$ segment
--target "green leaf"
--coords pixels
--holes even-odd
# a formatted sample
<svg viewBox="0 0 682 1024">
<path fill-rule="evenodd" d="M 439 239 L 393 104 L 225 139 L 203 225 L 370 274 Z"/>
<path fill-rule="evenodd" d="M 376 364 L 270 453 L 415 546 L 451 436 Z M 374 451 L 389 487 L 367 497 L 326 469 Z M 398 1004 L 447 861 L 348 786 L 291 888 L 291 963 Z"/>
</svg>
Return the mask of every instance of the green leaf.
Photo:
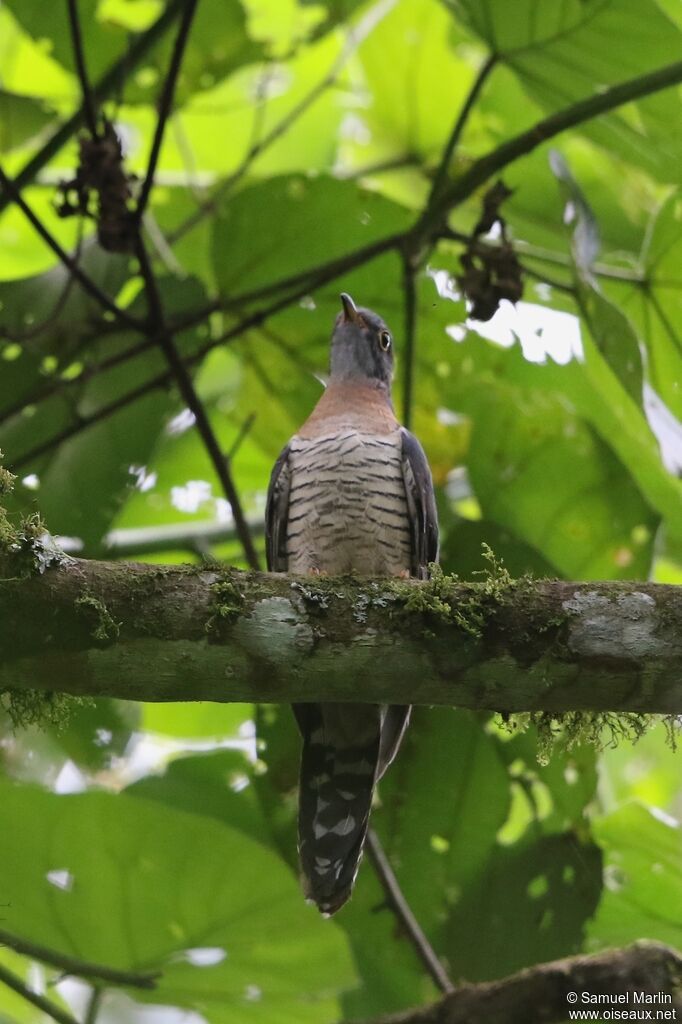
<svg viewBox="0 0 682 1024">
<path fill-rule="evenodd" d="M 142 726 L 145 731 L 174 737 L 180 739 L 236 738 L 240 727 L 251 717 L 252 711 L 251 705 L 233 704 L 217 704 L 208 702 L 176 703 L 155 702 L 142 704 Z"/>
<path fill-rule="evenodd" d="M 597 220 L 589 203 L 572 174 L 566 161 L 557 150 L 550 152 L 550 165 L 567 198 L 564 213 L 564 222 L 574 225 L 572 233 L 572 250 L 574 262 L 574 281 L 578 308 L 599 350 L 631 398 L 640 406 L 642 401 L 643 370 L 639 339 L 623 312 L 601 294 L 593 270 L 593 265 L 599 252 L 600 242 Z"/>
<path fill-rule="evenodd" d="M 8 152 L 21 146 L 32 140 L 52 119 L 51 113 L 38 101 L 31 97 L 16 94 L 0 88 L 0 152 Z"/>
<path fill-rule="evenodd" d="M 604 818 L 594 820 L 595 834 L 604 852 L 605 891 L 598 912 L 589 928 L 590 945 L 594 948 L 621 946 L 643 938 L 657 940 L 678 948 L 682 946 L 682 923 L 679 912 L 682 901 L 682 830 L 677 822 L 662 813 L 631 802 Z"/>
<path fill-rule="evenodd" d="M 128 796 L 157 801 L 172 808 L 217 820 L 265 845 L 270 843 L 270 832 L 254 787 L 249 781 L 250 766 L 243 753 L 235 750 L 219 750 L 192 756 L 179 757 L 171 762 L 163 775 L 146 777 L 128 787 L 125 791 Z"/>
<path fill-rule="evenodd" d="M 566 107 L 604 87 L 646 73 L 679 60 L 682 32 L 654 0 L 609 0 L 547 4 L 531 0 L 512 5 L 500 0 L 446 0 L 448 7 L 518 75 L 528 95 L 548 112 Z M 582 125 L 580 132 L 607 149 L 667 181 L 679 181 L 682 151 L 679 138 L 668 130 L 679 104 L 678 89 L 671 89 Z"/>
<path fill-rule="evenodd" d="M 657 211 L 645 239 L 641 256 L 641 269 L 647 287 L 620 288 L 619 297 L 646 343 L 649 358 L 648 375 L 652 386 L 678 420 L 682 419 L 682 300 L 682 274 L 680 270 L 682 255 L 682 199 L 678 191 L 669 196 Z"/>
<path fill-rule="evenodd" d="M 305 272 L 315 273 L 322 265 L 405 229 L 410 221 L 409 213 L 397 205 L 350 182 L 344 182 L 325 177 L 306 179 L 300 176 L 277 177 L 247 189 L 219 209 L 214 231 L 213 254 L 216 278 L 221 291 L 226 296 L 247 292 Z M 277 234 L 273 236 L 272 224 L 278 224 Z"/>
<path fill-rule="evenodd" d="M 471 339 L 462 346 L 462 356 L 470 355 L 477 369 L 476 376 L 460 376 L 449 386 L 448 405 L 472 419 L 470 451 L 467 461 L 473 488 L 484 516 L 510 531 L 541 554 L 562 575 L 572 579 L 631 578 L 647 574 L 651 550 L 648 544 L 633 545 L 633 530 L 644 525 L 649 541 L 655 521 L 628 473 L 602 440 L 567 406 L 560 385 L 570 380 L 572 364 L 561 368 L 553 364 L 533 364 L 523 359 L 519 348 L 505 349 Z"/>
<path fill-rule="evenodd" d="M 223 1024 L 241 1013 L 265 1022 L 286 1015 L 301 1021 L 332 1021 L 338 1017 L 337 994 L 354 981 L 346 944 L 338 929 L 305 905 L 296 883 L 276 856 L 241 832 L 209 818 L 183 812 L 155 801 L 98 793 L 61 797 L 32 788 L 1 784 L 4 829 L 0 841 L 0 872 L 11 881 L 11 906 L 5 912 L 5 927 L 18 935 L 65 952 L 121 968 L 164 971 L 158 987 L 144 997 L 145 1001 L 200 1010 L 211 1023 Z M 218 961 L 204 966 L 192 962 L 194 949 L 215 951 Z"/>
</svg>

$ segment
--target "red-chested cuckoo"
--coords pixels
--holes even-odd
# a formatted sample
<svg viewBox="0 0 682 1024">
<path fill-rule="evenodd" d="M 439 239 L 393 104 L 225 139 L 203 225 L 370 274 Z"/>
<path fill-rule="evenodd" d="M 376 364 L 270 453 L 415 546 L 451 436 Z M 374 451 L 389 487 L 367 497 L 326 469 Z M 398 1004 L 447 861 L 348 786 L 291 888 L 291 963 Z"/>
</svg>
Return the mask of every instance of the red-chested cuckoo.
<svg viewBox="0 0 682 1024">
<path fill-rule="evenodd" d="M 266 541 L 269 570 L 299 574 L 354 574 L 426 578 L 428 564 L 438 558 L 438 524 L 430 469 L 419 441 L 398 423 L 392 406 L 393 346 L 391 334 L 383 320 L 369 309 L 358 308 L 345 292 L 332 335 L 330 377 L 326 388 L 311 415 L 282 451 L 271 474 L 266 515 Z M 325 913 L 335 913 L 349 898 L 361 859 L 375 785 L 395 756 L 408 721 L 409 706 L 331 703 L 300 703 L 293 708 L 303 739 L 299 795 L 299 849 L 305 894 Z"/>
</svg>

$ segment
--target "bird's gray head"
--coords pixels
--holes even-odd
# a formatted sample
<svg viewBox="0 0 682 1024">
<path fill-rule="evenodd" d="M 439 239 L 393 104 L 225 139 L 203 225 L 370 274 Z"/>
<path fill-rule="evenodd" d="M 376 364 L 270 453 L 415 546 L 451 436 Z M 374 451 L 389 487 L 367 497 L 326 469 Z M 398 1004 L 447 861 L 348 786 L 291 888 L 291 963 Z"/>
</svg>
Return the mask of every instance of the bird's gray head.
<svg viewBox="0 0 682 1024">
<path fill-rule="evenodd" d="M 390 387 L 393 374 L 393 342 L 391 334 L 385 322 L 371 310 L 356 307 L 352 298 L 346 293 L 341 293 L 342 310 L 336 318 L 331 345 L 331 378 L 336 379 L 365 379 L 371 382 L 380 382 Z"/>
</svg>

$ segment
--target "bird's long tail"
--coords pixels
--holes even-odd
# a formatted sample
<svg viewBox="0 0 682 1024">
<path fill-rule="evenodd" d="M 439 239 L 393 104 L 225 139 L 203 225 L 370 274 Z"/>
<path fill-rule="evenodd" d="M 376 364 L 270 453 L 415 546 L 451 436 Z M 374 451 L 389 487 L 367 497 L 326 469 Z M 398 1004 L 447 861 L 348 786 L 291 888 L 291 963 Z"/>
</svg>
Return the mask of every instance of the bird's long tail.
<svg viewBox="0 0 682 1024">
<path fill-rule="evenodd" d="M 366 835 L 375 784 L 395 755 L 409 716 L 409 708 L 398 706 L 331 704 L 300 704 L 293 707 L 303 738 L 299 799 L 299 852 L 305 893 L 323 913 L 333 914 L 349 899 L 358 870 Z"/>
</svg>

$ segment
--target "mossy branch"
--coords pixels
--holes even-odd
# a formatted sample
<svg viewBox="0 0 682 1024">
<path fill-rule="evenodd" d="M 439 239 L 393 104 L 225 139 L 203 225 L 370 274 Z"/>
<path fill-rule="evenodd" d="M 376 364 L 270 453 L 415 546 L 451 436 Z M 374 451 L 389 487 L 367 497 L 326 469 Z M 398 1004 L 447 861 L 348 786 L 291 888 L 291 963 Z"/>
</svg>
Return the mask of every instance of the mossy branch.
<svg viewBox="0 0 682 1024">
<path fill-rule="evenodd" d="M 0 690 L 37 690 L 150 701 L 383 701 L 457 706 L 503 712 L 591 712 L 682 713 L 682 589 L 671 586 L 633 583 L 573 583 L 512 578 L 495 563 L 479 583 L 462 583 L 437 571 L 429 582 L 343 578 L 306 578 L 214 568 L 58 560 L 45 540 L 33 537 L 0 552 Z"/>
</svg>

